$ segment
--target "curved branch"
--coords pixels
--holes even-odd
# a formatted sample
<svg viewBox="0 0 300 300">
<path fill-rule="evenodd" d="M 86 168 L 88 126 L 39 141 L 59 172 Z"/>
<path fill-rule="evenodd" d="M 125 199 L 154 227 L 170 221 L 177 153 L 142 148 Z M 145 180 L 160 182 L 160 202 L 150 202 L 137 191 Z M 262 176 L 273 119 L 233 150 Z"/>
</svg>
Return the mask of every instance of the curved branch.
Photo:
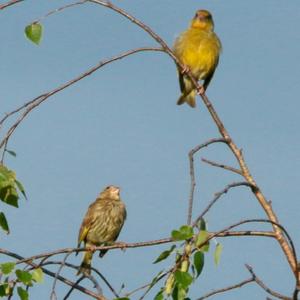
<svg viewBox="0 0 300 300">
<path fill-rule="evenodd" d="M 92 267 L 91 266 L 91 270 L 97 274 L 103 281 L 111 291 L 117 299 L 119 296 L 117 292 L 115 290 L 102 273 L 99 272 L 96 268 Z M 60 261 L 46 261 L 41 264 L 39 264 L 39 266 L 54 265 L 60 265 L 63 263 Z M 78 271 L 78 266 L 75 265 L 67 262 L 65 262 L 64 265 Z"/>
<path fill-rule="evenodd" d="M 218 236 L 219 234 L 224 233 L 231 230 L 231 229 L 239 226 L 244 224 L 251 223 L 268 223 L 272 225 L 276 225 L 278 227 L 283 231 L 286 236 L 292 250 L 292 257 L 295 263 L 297 264 L 297 255 L 295 249 L 294 244 L 290 236 L 285 228 L 280 224 L 267 219 L 246 219 L 248 220 L 243 220 L 234 224 L 231 225 L 221 230 L 210 235 L 209 236 L 205 241 L 198 246 L 200 248 L 213 238 Z M 277 240 L 277 236 L 275 232 L 275 237 Z"/>
<path fill-rule="evenodd" d="M 224 164 L 220 164 L 210 160 L 208 160 L 204 158 L 200 159 L 205 163 L 206 163 L 212 166 L 217 167 L 230 171 L 239 175 L 243 175 L 241 171 L 241 170 L 235 168 Z"/>
<path fill-rule="evenodd" d="M 76 283 L 60 275 L 56 278 L 67 285 L 71 286 L 85 294 L 90 296 L 95 299 L 100 300 L 106 300 L 106 298 L 98 295 L 88 289 L 85 288 L 79 285 L 76 285 Z M 4 254 L 11 257 L 18 259 L 20 261 L 25 259 L 21 256 L 15 253 L 2 249 L 0 249 L 0 253 Z M 55 278 L 56 274 L 53 272 L 47 269 L 42 267 L 43 272 L 49 276 Z M 35 264 L 31 261 L 26 261 L 26 264 L 31 266 L 35 268 L 39 268 L 39 265 Z"/>
<path fill-rule="evenodd" d="M 7 142 L 10 137 L 14 131 L 18 126 L 32 110 L 38 106 L 50 97 L 72 85 L 84 78 L 90 75 L 102 67 L 110 63 L 121 59 L 136 53 L 139 52 L 151 51 L 155 51 L 164 52 L 164 50 L 160 48 L 150 47 L 143 47 L 141 48 L 133 49 L 120 54 L 108 59 L 102 61 L 79 76 L 71 80 L 52 90 L 40 95 L 32 100 L 26 103 L 15 110 L 11 112 L 6 114 L 0 121 L 0 127 L 6 119 L 12 115 L 24 109 L 26 110 L 23 113 L 11 127 L 10 127 L 2 141 L 0 143 L 0 148 L 2 148 Z"/>
<path fill-rule="evenodd" d="M 215 143 L 226 143 L 226 140 L 222 138 L 214 138 L 193 148 L 188 154 L 189 158 L 190 175 L 191 181 L 190 191 L 189 200 L 188 210 L 187 223 L 189 225 L 191 224 L 192 216 L 193 204 L 194 198 L 194 194 L 196 183 L 195 179 L 194 162 L 194 154 L 201 150 L 203 148 Z"/>
<path fill-rule="evenodd" d="M 255 281 L 253 277 L 250 278 L 233 285 L 223 288 L 214 290 L 206 294 L 199 298 L 196 299 L 199 300 L 203 300 L 215 295 L 218 294 L 222 293 L 227 292 L 234 289 L 240 288 L 245 285 L 246 285 Z"/>
<path fill-rule="evenodd" d="M 219 199 L 222 195 L 226 194 L 229 190 L 235 187 L 243 186 L 247 186 L 251 188 L 253 188 L 253 186 L 247 182 L 234 182 L 236 183 L 228 184 L 222 191 L 215 193 L 215 196 L 205 209 L 203 211 L 197 218 L 194 222 L 193 225 L 193 227 L 197 225 L 198 223 L 210 209 Z"/>
<path fill-rule="evenodd" d="M 250 265 L 246 264 L 245 265 L 247 269 L 253 277 L 254 281 L 263 289 L 268 293 L 273 296 L 283 300 L 292 300 L 291 298 L 283 295 L 270 289 L 270 288 L 266 286 L 262 280 L 258 278 L 258 276 L 254 273 L 253 269 Z"/>
<path fill-rule="evenodd" d="M 5 8 L 18 3 L 23 1 L 25 0 L 13 0 L 9 1 L 6 3 L 0 5 L 0 10 L 4 9 Z"/>
</svg>

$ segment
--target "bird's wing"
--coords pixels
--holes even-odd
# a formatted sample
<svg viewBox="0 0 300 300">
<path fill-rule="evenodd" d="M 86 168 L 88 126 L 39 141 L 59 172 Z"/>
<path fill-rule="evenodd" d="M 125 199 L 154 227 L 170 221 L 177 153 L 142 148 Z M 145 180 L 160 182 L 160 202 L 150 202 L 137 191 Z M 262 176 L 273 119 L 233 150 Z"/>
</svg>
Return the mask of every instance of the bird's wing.
<svg viewBox="0 0 300 300">
<path fill-rule="evenodd" d="M 179 83 L 181 92 L 184 93 L 185 89 L 186 89 L 184 80 L 184 76 L 180 70 L 178 68 Z"/>
<path fill-rule="evenodd" d="M 95 203 L 92 203 L 89 207 L 87 212 L 84 218 L 79 231 L 78 240 L 78 247 L 80 246 L 81 242 L 83 242 L 85 239 L 90 229 L 96 218 L 95 219 L 95 214 L 92 213 L 94 208 Z"/>
</svg>

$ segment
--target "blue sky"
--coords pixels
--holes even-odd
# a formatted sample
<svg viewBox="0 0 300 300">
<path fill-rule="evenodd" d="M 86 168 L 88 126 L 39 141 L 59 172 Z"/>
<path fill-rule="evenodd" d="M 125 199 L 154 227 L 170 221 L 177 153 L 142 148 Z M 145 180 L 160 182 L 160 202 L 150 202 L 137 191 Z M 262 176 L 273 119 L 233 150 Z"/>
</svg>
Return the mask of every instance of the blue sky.
<svg viewBox="0 0 300 300">
<path fill-rule="evenodd" d="M 128 218 L 119 239 L 128 242 L 144 241 L 166 237 L 186 221 L 189 186 L 188 151 L 196 145 L 214 137 L 218 137 L 218 133 L 206 109 L 199 100 L 196 109 L 175 105 L 179 92 L 175 65 L 166 54 L 158 53 L 140 53 L 109 65 L 53 97 L 30 114 L 11 138 L 9 148 L 17 152 L 17 158 L 7 157 L 6 164 L 15 171 L 25 187 L 29 200 L 21 202 L 19 209 L 3 207 L 11 226 L 11 235 L 2 237 L 2 247 L 27 256 L 61 248 L 75 246 L 79 227 L 87 208 L 102 188 L 109 184 L 120 185 L 122 197 L 127 206 Z M 170 45 L 179 33 L 185 29 L 197 9 L 204 8 L 212 12 L 215 22 L 215 30 L 224 44 L 219 66 L 209 87 L 207 93 L 236 143 L 244 150 L 245 158 L 254 177 L 294 240 L 297 250 L 300 246 L 299 231 L 299 149 L 299 115 L 300 105 L 298 100 L 300 37 L 299 27 L 300 9 L 298 0 L 207 1 L 182 1 L 174 0 L 154 1 L 112 1 L 146 23 Z M 71 1 L 27 1 L 1 11 L 2 25 L 0 55 L 2 59 L 0 71 L 2 87 L 0 91 L 1 114 L 10 111 L 27 101 L 77 76 L 103 59 L 133 48 L 157 45 L 146 33 L 115 13 L 95 4 L 82 5 L 56 14 L 42 21 L 44 28 L 43 42 L 38 47 L 26 40 L 23 33 L 24 27 L 46 13 Z M 249 277 L 243 263 L 249 263 L 263 280 L 271 287 L 282 293 L 290 293 L 294 286 L 293 277 L 278 246 L 274 241 L 261 238 L 218 239 L 225 246 L 220 265 L 215 268 L 212 255 L 208 254 L 204 271 L 191 290 L 191 298 L 195 299 L 213 288 L 223 287 Z M 127 291 L 146 283 L 163 268 L 170 265 L 170 260 L 157 266 L 151 263 L 169 245 L 157 247 L 110 252 L 101 260 L 94 256 L 93 265 L 103 272 L 118 291 L 123 281 Z M 236 176 L 200 163 L 201 157 L 236 166 L 231 154 L 221 144 L 205 150 L 195 158 L 197 180 L 194 215 L 196 217 L 215 193 L 234 181 L 241 180 Z M 245 218 L 266 217 L 254 198 L 246 189 L 240 188 L 229 193 L 212 209 L 207 218 L 209 229 L 213 231 Z M 253 284 L 215 299 L 264 299 L 265 293 Z M 31 299 L 46 299 L 50 294 L 52 279 L 47 278 L 47 282 L 30 290 Z M 63 297 L 65 288 L 60 286 L 57 297 Z M 81 258 L 72 256 L 69 261 L 78 264 Z M 72 299 L 86 299 L 75 292 Z M 74 274 L 66 272 L 67 277 L 75 278 Z M 111 296 L 103 286 L 107 297 Z"/>
</svg>

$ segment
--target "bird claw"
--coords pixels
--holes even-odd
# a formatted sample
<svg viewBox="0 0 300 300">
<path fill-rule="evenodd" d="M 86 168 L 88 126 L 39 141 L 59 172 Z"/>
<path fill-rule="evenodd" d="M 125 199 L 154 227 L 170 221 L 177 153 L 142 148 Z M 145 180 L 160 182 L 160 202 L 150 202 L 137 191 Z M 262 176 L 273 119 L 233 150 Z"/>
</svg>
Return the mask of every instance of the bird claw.
<svg viewBox="0 0 300 300">
<path fill-rule="evenodd" d="M 190 72 L 190 67 L 186 65 L 184 65 L 184 66 L 181 70 L 181 74 L 185 74 L 189 72 Z"/>
<path fill-rule="evenodd" d="M 89 246 L 88 245 L 87 250 L 94 253 L 97 249 L 95 248 L 98 248 L 94 245 L 90 245 L 92 246 Z"/>
<path fill-rule="evenodd" d="M 203 86 L 201 86 L 198 90 L 198 94 L 201 95 L 205 94 L 205 90 Z"/>
<path fill-rule="evenodd" d="M 118 245 L 119 243 L 120 249 L 124 252 L 125 252 L 127 248 L 127 244 L 123 242 L 119 242 Z"/>
</svg>

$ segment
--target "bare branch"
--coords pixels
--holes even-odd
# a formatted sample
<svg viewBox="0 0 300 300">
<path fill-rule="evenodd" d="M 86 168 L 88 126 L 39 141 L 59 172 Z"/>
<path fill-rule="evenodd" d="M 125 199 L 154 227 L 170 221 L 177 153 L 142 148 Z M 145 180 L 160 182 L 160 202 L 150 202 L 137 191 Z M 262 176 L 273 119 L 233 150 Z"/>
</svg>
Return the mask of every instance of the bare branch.
<svg viewBox="0 0 300 300">
<path fill-rule="evenodd" d="M 67 285 L 71 286 L 87 295 L 88 295 L 95 299 L 100 300 L 106 300 L 106 298 L 102 296 L 100 296 L 89 290 L 79 285 L 76 285 L 76 283 L 60 275 L 56 278 Z M 0 249 L 0 253 L 4 254 L 8 256 L 13 257 L 19 260 L 19 261 L 25 259 L 21 256 L 15 253 L 2 249 Z M 42 267 L 43 272 L 49 276 L 55 278 L 56 274 L 47 269 Z M 38 268 L 39 266 L 31 261 L 28 261 L 25 263 L 35 268 Z"/>
<path fill-rule="evenodd" d="M 276 238 L 276 236 L 274 232 L 270 231 L 258 231 L 246 230 L 244 231 L 227 231 L 220 233 L 217 234 L 216 237 L 235 237 L 244 236 L 244 237 L 248 236 L 252 236 L 259 237 L 259 236 L 263 237 L 267 237 Z M 211 233 L 209 234 L 213 234 L 215 233 Z"/>
<path fill-rule="evenodd" d="M 264 282 L 260 279 L 258 277 L 254 272 L 252 267 L 250 265 L 246 264 L 245 265 L 246 267 L 253 277 L 254 281 L 263 289 L 268 293 L 273 296 L 283 300 L 292 300 L 292 298 L 285 296 L 279 293 L 272 290 L 264 284 Z"/>
<path fill-rule="evenodd" d="M 7 3 L 1 4 L 0 5 L 0 10 L 1 10 L 5 8 L 18 3 L 23 1 L 25 0 L 13 0 L 9 1 Z"/>
<path fill-rule="evenodd" d="M 57 272 L 56 272 L 52 287 L 50 299 L 51 299 L 55 297 L 55 299 L 57 298 L 56 295 L 55 289 L 57 281 L 57 279 L 60 273 L 66 262 L 66 260 L 71 253 L 67 253 L 64 258 L 60 265 L 60 266 Z"/>
<path fill-rule="evenodd" d="M 229 171 L 233 172 L 239 175 L 243 175 L 241 171 L 242 170 L 237 169 L 233 167 L 222 164 L 217 163 L 206 159 L 204 158 L 201 159 L 201 160 L 206 163 L 212 166 L 222 168 Z"/>
<path fill-rule="evenodd" d="M 267 219 L 246 219 L 248 220 L 243 220 L 239 222 L 233 224 L 219 231 L 209 235 L 209 236 L 201 245 L 197 246 L 200 247 L 204 245 L 210 240 L 222 233 L 228 232 L 229 231 L 234 228 L 244 224 L 251 223 L 268 223 L 272 225 L 275 225 L 283 231 L 288 241 L 292 251 L 292 257 L 295 263 L 297 264 L 297 255 L 295 249 L 294 244 L 289 234 L 285 228 L 280 224 Z M 274 232 L 276 240 L 277 240 L 277 236 L 275 232 Z"/>
<path fill-rule="evenodd" d="M 45 15 L 34 21 L 31 23 L 36 23 L 40 22 L 44 19 L 52 15 L 53 14 L 57 13 L 66 9 L 76 6 L 84 4 L 90 0 L 82 0 L 77 2 L 76 2 L 66 5 L 63 6 L 56 9 L 52 10 Z"/>
<path fill-rule="evenodd" d="M 198 145 L 191 150 L 188 155 L 189 157 L 190 174 L 191 182 L 190 192 L 189 199 L 188 209 L 187 224 L 189 225 L 191 224 L 192 216 L 193 204 L 194 198 L 194 194 L 196 183 L 195 179 L 194 162 L 194 154 L 201 150 L 201 149 L 206 147 L 214 143 L 226 143 L 226 140 L 222 138 L 214 138 L 216 139 L 211 139 L 208 141 L 199 145 Z"/>
<path fill-rule="evenodd" d="M 253 188 L 253 186 L 247 182 L 236 182 L 226 186 L 224 189 L 219 192 L 215 193 L 215 197 L 212 200 L 199 216 L 198 216 L 196 220 L 194 221 L 193 226 L 196 226 L 198 223 L 210 209 L 219 199 L 222 195 L 226 194 L 229 190 L 235 187 L 243 186 L 247 186 L 251 188 Z"/>
<path fill-rule="evenodd" d="M 138 52 L 151 51 L 156 51 L 163 52 L 162 48 L 146 47 L 142 47 L 144 48 L 139 48 L 131 50 L 125 52 L 108 59 L 102 61 L 79 76 L 71 80 L 52 90 L 40 95 L 32 100 L 26 103 L 12 112 L 6 114 L 4 118 L 0 122 L 0 127 L 6 119 L 12 115 L 24 109 L 25 110 L 15 123 L 10 127 L 2 141 L 0 143 L 0 149 L 6 143 L 14 131 L 18 126 L 32 110 L 38 106 L 50 97 L 59 92 L 74 84 L 84 78 L 90 75 L 102 67 L 110 63 L 128 56 Z"/>
<path fill-rule="evenodd" d="M 119 296 L 117 292 L 115 290 L 102 273 L 97 270 L 96 268 L 92 267 L 91 266 L 91 270 L 97 274 L 103 281 L 111 291 L 117 299 Z M 63 263 L 60 261 L 46 261 L 44 262 L 39 264 L 39 266 L 54 265 L 60 265 Z M 65 262 L 65 266 L 69 267 L 75 270 L 78 270 L 78 266 L 67 262 Z M 85 278 L 84 275 L 83 277 Z"/>
<path fill-rule="evenodd" d="M 214 290 L 206 294 L 199 298 L 196 299 L 199 300 L 203 300 L 215 295 L 218 294 L 230 291 L 231 290 L 243 287 L 243 286 L 253 282 L 255 281 L 253 277 L 250 278 L 233 285 L 223 288 Z"/>
</svg>

